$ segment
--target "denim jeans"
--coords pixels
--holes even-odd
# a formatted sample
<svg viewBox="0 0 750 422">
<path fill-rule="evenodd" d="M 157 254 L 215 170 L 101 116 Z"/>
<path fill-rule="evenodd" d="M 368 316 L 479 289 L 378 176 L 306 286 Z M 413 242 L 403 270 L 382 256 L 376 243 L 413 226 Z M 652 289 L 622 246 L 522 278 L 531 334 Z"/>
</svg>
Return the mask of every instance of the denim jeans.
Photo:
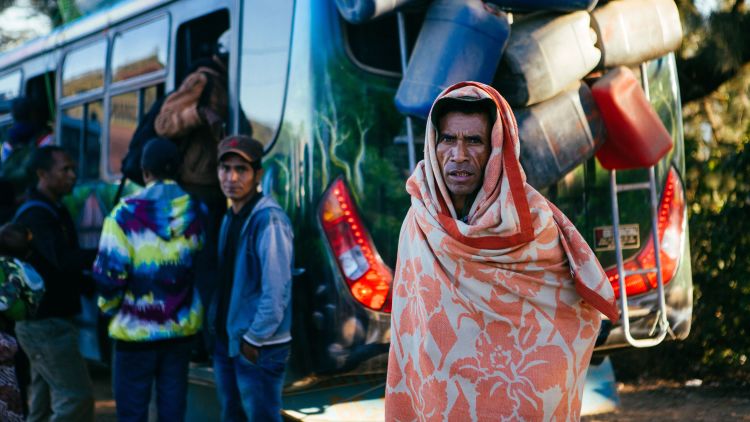
<svg viewBox="0 0 750 422">
<path fill-rule="evenodd" d="M 290 344 L 273 345 L 260 348 L 257 363 L 250 362 L 241 354 L 233 358 L 228 356 L 226 344 L 217 340 L 214 355 L 214 369 L 218 395 L 221 406 L 221 418 L 224 422 L 247 421 L 281 421 L 281 395 L 283 384 L 285 367 L 290 349 Z"/>
<path fill-rule="evenodd" d="M 147 422 L 152 386 L 156 381 L 156 394 L 158 421 L 181 422 L 185 420 L 188 369 L 193 341 L 182 340 L 175 342 L 156 342 L 152 345 L 148 344 L 139 345 L 135 350 L 118 343 L 115 350 L 113 374 L 113 386 L 116 402 L 117 418 L 119 422 Z"/>
<path fill-rule="evenodd" d="M 16 325 L 16 337 L 31 361 L 30 409 L 27 421 L 31 422 L 44 421 L 56 422 L 60 421 L 85 422 L 94 421 L 94 405 L 93 390 L 87 367 L 78 347 L 78 330 L 70 320 L 58 318 L 46 318 L 48 319 L 19 321 Z"/>
</svg>

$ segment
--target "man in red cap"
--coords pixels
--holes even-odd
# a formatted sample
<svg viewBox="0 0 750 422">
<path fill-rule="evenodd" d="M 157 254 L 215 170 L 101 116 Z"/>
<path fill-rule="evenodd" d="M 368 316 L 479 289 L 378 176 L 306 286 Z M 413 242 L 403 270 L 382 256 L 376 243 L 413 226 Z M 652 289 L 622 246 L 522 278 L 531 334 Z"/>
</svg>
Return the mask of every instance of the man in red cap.
<svg viewBox="0 0 750 422">
<path fill-rule="evenodd" d="M 281 420 L 281 395 L 285 366 L 290 351 L 291 333 L 291 276 L 293 256 L 291 223 L 281 208 L 271 197 L 261 193 L 263 145 L 257 141 L 244 135 L 234 135 L 221 140 L 218 150 L 218 176 L 222 191 L 232 204 L 224 216 L 219 237 L 219 283 L 209 311 L 209 328 L 215 330 L 214 367 L 223 421 L 247 420 L 268 421 Z"/>
</svg>

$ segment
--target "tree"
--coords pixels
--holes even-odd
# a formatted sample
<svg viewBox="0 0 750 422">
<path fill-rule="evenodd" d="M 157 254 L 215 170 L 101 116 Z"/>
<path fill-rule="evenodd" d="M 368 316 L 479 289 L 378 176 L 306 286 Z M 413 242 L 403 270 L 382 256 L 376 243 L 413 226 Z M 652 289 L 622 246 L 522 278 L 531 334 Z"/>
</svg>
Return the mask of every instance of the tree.
<svg viewBox="0 0 750 422">
<path fill-rule="evenodd" d="M 706 96 L 718 89 L 722 84 L 736 76 L 745 63 L 750 62 L 750 13 L 747 13 L 744 0 L 738 0 L 731 2 L 723 1 L 723 7 L 706 17 L 699 12 L 695 5 L 695 0 L 678 0 L 685 35 L 683 45 L 677 60 L 683 104 Z"/>
</svg>

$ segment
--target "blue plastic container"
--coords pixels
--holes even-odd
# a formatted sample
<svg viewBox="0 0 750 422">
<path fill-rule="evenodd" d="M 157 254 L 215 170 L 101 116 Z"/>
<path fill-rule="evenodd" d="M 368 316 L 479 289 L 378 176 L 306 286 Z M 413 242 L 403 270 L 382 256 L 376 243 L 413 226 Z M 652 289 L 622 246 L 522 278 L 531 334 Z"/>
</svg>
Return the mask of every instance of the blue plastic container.
<svg viewBox="0 0 750 422">
<path fill-rule="evenodd" d="M 349 22 L 355 24 L 364 22 L 382 16 L 410 3 L 415 3 L 420 0 L 335 0 L 338 9 L 343 18 Z"/>
<path fill-rule="evenodd" d="M 489 3 L 492 3 L 504 10 L 514 12 L 520 12 L 520 13 L 546 10 L 549 11 L 560 11 L 565 12 L 581 10 L 592 10 L 595 6 L 598 0 L 485 0 Z"/>
<path fill-rule="evenodd" d="M 543 188 L 556 182 L 580 164 L 592 157 L 598 148 L 606 140 L 606 131 L 602 117 L 589 88 L 585 83 L 580 83 L 576 86 L 563 92 L 551 99 L 528 108 L 514 109 L 518 124 L 521 153 L 521 163 L 525 171 L 528 183 L 536 188 Z"/>
<path fill-rule="evenodd" d="M 436 0 L 430 6 L 395 99 L 396 106 L 402 113 L 426 119 L 433 102 L 442 90 L 455 83 L 470 80 L 486 83 L 491 83 L 509 36 L 510 27 L 507 15 L 498 9 L 479 0 Z"/>
</svg>

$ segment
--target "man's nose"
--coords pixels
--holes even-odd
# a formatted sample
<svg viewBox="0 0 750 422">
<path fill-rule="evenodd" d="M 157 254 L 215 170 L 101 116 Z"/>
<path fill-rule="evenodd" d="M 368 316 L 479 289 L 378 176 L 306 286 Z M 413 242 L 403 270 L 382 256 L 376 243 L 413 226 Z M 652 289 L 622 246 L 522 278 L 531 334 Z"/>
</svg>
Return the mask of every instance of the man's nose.
<svg viewBox="0 0 750 422">
<path fill-rule="evenodd" d="M 462 140 L 458 140 L 455 145 L 452 158 L 456 162 L 462 162 L 468 160 L 467 148 L 467 144 Z"/>
</svg>

